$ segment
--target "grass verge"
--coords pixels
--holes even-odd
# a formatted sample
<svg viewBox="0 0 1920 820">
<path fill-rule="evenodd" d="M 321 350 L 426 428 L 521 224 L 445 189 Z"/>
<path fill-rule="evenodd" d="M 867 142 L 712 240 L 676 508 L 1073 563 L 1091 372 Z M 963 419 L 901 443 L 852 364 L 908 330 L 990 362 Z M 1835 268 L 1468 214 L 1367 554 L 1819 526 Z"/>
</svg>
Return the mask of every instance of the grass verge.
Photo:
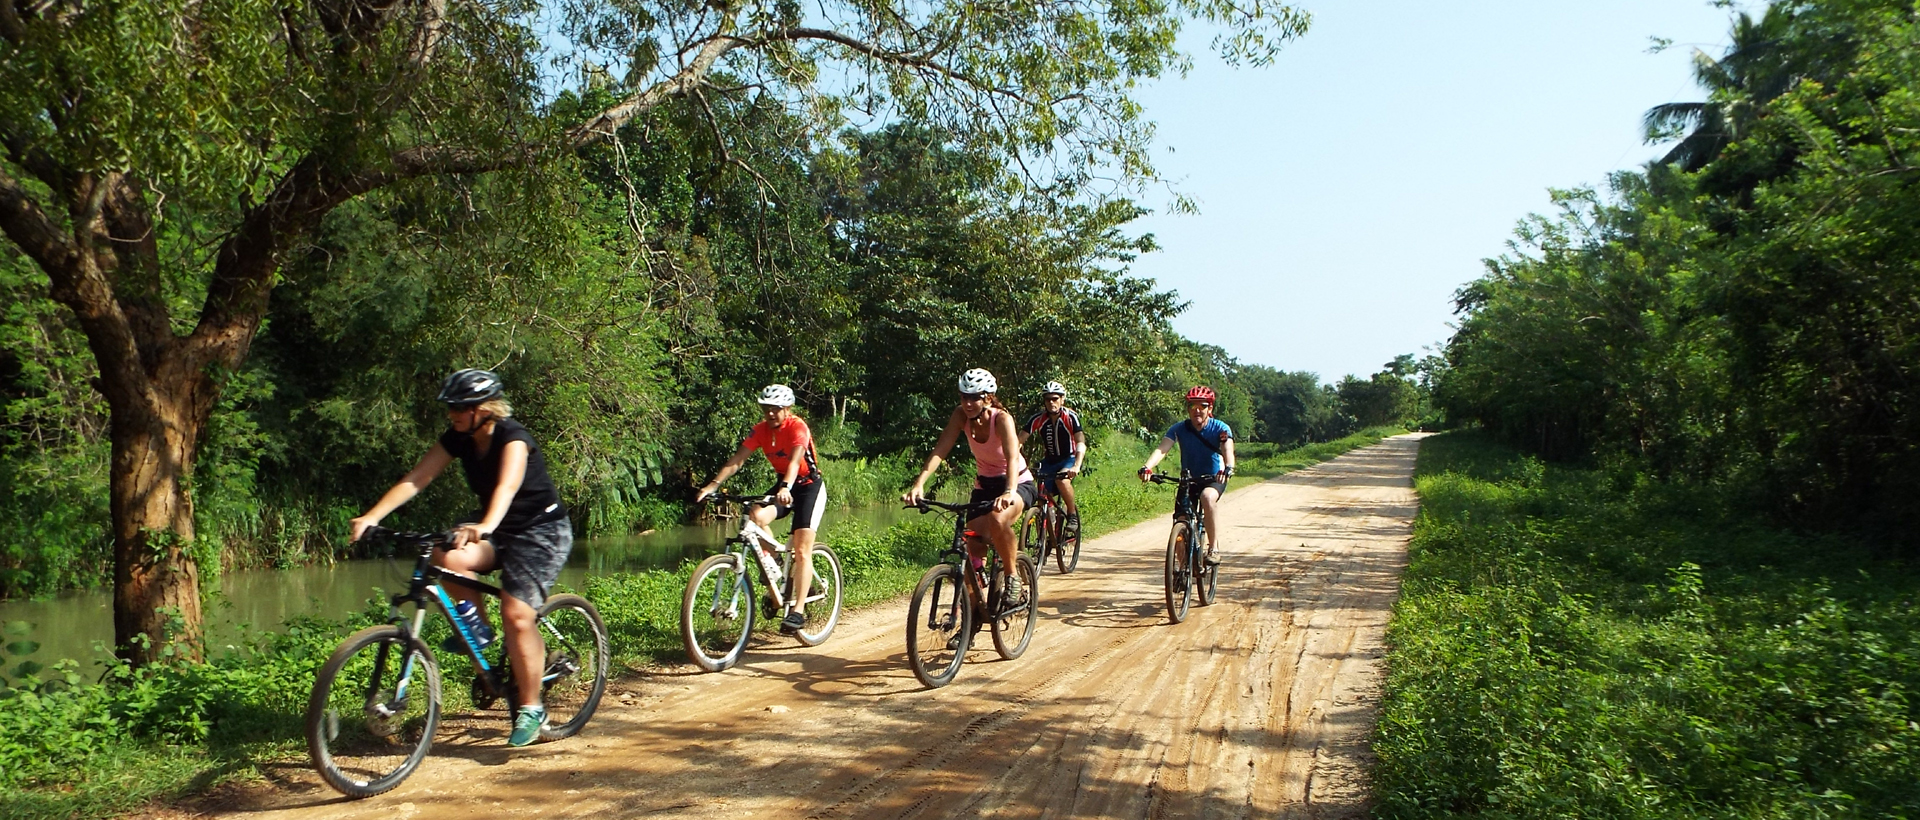
<svg viewBox="0 0 1920 820">
<path fill-rule="evenodd" d="M 1422 502 L 1402 591 L 1389 631 L 1388 681 L 1376 742 L 1376 816 L 1382 818 L 1875 818 L 1920 816 L 1920 613 L 1912 603 L 1920 575 L 1912 567 L 1877 559 L 1865 545 L 1838 537 L 1809 537 L 1765 526 L 1730 502 L 1724 490 L 1654 483 L 1631 471 L 1562 468 L 1520 455 L 1473 433 L 1428 438 L 1419 456 L 1417 486 Z"/>
<path fill-rule="evenodd" d="M 35 648 L 24 625 L 12 623 L 0 666 L 0 818 L 101 818 L 193 794 L 225 781 L 254 777 L 257 762 L 304 758 L 301 721 L 315 670 L 346 633 L 386 618 L 383 593 L 356 617 L 334 620 L 302 618 L 201 663 L 179 663 L 136 671 L 111 669 L 101 678 L 68 662 L 43 668 L 30 660 Z M 677 611 L 692 562 L 679 569 L 591 577 L 584 591 L 607 621 L 618 672 L 682 660 Z M 890 600 L 909 590 L 951 535 L 946 517 L 928 515 L 877 532 L 848 523 L 821 534 L 841 558 L 847 582 L 844 604 L 850 609 Z M 1172 495 L 1138 481 L 1133 473 L 1153 444 L 1110 434 L 1092 452 L 1093 471 L 1077 480 L 1086 537 L 1094 537 L 1167 512 Z M 1242 475 L 1266 477 L 1328 459 L 1396 432 L 1380 428 L 1332 442 L 1283 451 L 1260 444 L 1240 445 Z M 874 486 L 855 493 L 884 498 L 881 482 L 907 483 L 897 475 L 910 460 L 879 460 L 845 468 L 840 478 L 871 477 Z M 466 709 L 467 664 L 442 664 L 448 710 Z M 437 646 L 445 628 L 444 619 L 433 618 L 423 638 Z"/>
</svg>

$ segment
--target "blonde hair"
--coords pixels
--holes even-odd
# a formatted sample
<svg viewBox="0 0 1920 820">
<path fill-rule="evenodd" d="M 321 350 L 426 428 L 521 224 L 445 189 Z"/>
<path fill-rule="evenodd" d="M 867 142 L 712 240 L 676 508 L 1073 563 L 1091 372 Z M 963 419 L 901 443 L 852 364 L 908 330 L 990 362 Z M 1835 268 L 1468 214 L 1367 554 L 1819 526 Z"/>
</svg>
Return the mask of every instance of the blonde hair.
<svg viewBox="0 0 1920 820">
<path fill-rule="evenodd" d="M 486 412 L 494 418 L 511 418 L 513 411 L 510 401 L 503 397 L 497 397 L 478 404 L 478 409 Z"/>
</svg>

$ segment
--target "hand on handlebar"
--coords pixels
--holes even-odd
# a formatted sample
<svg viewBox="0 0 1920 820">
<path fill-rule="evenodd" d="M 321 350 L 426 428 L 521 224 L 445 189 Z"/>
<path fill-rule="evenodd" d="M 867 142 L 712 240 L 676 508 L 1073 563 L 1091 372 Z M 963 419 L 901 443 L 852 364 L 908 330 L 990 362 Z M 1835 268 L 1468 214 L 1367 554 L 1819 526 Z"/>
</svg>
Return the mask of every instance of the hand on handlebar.
<svg viewBox="0 0 1920 820">
<path fill-rule="evenodd" d="M 489 533 L 481 530 L 480 523 L 466 523 L 454 528 L 451 549 L 459 549 L 470 543 L 477 543 L 483 541 Z"/>
<path fill-rule="evenodd" d="M 918 507 L 925 498 L 923 486 L 915 485 L 901 496 L 903 502 L 906 506 L 913 507 Z"/>
<path fill-rule="evenodd" d="M 1018 497 L 1014 492 L 1009 492 L 996 497 L 992 503 L 991 509 L 996 512 L 1010 508 Z"/>
<path fill-rule="evenodd" d="M 1149 482 L 1152 474 L 1151 468 L 1143 466 L 1138 471 L 1138 476 L 1143 483 Z"/>
<path fill-rule="evenodd" d="M 716 486 L 709 484 L 698 489 L 694 500 L 696 504 L 704 502 L 709 497 L 716 491 Z"/>
<path fill-rule="evenodd" d="M 368 531 L 378 528 L 380 518 L 365 515 L 352 519 L 350 523 L 351 529 L 351 536 L 350 541 L 357 542 L 367 535 Z"/>
</svg>

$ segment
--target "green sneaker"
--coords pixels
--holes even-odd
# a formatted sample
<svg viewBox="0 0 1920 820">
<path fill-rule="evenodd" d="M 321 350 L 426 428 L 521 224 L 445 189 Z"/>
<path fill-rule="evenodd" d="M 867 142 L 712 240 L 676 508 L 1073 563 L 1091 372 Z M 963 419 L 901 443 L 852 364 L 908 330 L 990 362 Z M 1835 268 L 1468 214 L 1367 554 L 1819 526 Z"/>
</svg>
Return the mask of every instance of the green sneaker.
<svg viewBox="0 0 1920 820">
<path fill-rule="evenodd" d="M 516 713 L 513 729 L 508 740 L 509 746 L 522 747 L 530 744 L 538 739 L 540 730 L 546 722 L 546 711 L 540 707 L 521 707 Z"/>
</svg>

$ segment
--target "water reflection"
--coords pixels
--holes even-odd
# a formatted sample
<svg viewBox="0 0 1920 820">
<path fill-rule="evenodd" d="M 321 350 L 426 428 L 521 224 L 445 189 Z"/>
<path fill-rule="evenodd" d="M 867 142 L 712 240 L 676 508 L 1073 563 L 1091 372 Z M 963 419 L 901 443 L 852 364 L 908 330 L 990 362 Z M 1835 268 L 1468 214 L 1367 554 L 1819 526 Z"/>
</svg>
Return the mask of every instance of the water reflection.
<svg viewBox="0 0 1920 820">
<path fill-rule="evenodd" d="M 412 564 L 368 560 L 282 570 L 249 570 L 226 573 L 221 580 L 221 593 L 206 611 L 209 647 L 237 643 L 255 630 L 279 628 L 289 617 L 308 615 L 335 618 L 367 607 L 376 587 L 387 591 L 376 605 L 384 610 L 384 595 L 405 588 Z M 560 583 L 578 589 L 588 576 L 676 567 L 685 561 L 713 554 L 737 529 L 730 522 L 718 525 L 673 527 L 635 536 L 579 540 L 562 575 Z M 105 590 L 71 594 L 48 600 L 0 602 L 0 623 L 25 620 L 34 624 L 33 639 L 43 645 L 33 659 L 44 664 L 66 657 L 88 660 L 107 657 L 108 652 L 95 653 L 95 643 L 104 645 L 112 640 L 111 595 Z M 853 520 L 881 529 L 903 519 L 906 511 L 884 507 L 829 511 L 824 523 L 830 537 L 833 527 Z M 774 528 L 783 537 L 788 529 L 783 521 Z"/>
</svg>

